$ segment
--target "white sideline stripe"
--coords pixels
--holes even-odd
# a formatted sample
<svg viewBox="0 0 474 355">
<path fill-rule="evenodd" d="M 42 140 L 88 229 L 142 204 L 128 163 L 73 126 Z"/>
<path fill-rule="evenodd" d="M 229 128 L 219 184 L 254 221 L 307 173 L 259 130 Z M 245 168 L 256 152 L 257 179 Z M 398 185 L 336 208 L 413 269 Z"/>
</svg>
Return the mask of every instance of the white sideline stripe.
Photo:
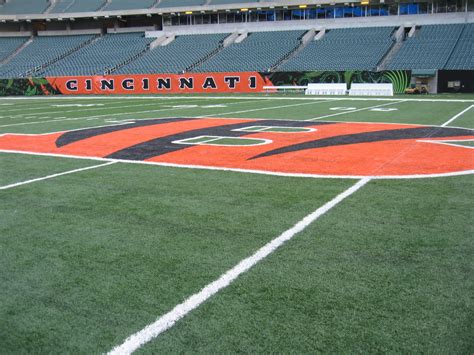
<svg viewBox="0 0 474 355">
<path fill-rule="evenodd" d="M 180 304 L 176 306 L 169 312 L 160 317 L 153 323 L 127 338 L 124 343 L 112 349 L 108 354 L 130 354 L 142 346 L 170 328 L 178 321 L 221 290 L 227 287 L 242 274 L 249 270 L 303 230 L 316 220 L 369 182 L 371 178 L 365 178 L 360 180 L 349 188 L 319 208 L 308 215 L 282 234 L 265 245 L 252 255 L 245 259 L 222 275 L 216 280 L 206 286 L 197 293 L 193 295 Z"/>
<path fill-rule="evenodd" d="M 83 168 L 76 169 L 60 173 L 58 173 L 50 175 L 43 177 L 33 179 L 8 185 L 0 187 L 0 190 L 5 190 L 24 185 L 36 182 L 53 178 L 78 172 L 94 169 L 117 163 L 116 161 L 112 161 L 104 164 L 101 164 Z"/>
<path fill-rule="evenodd" d="M 465 109 L 448 120 L 448 121 L 441 125 L 441 127 L 445 127 L 446 126 L 458 118 L 466 112 L 473 108 L 474 106 L 473 104 Z"/>
<path fill-rule="evenodd" d="M 470 142 L 474 142 L 474 139 L 468 139 L 464 140 L 418 140 L 417 142 L 429 143 L 434 144 L 446 145 L 455 147 L 460 148 L 470 149 L 474 149 L 474 146 L 463 145 L 461 144 L 455 144 L 457 143 Z"/>
<path fill-rule="evenodd" d="M 362 101 L 395 101 L 400 100 L 399 98 L 373 97 L 335 97 L 329 98 L 325 96 L 305 97 L 281 97 L 247 96 L 173 96 L 169 97 L 165 96 L 127 96 L 92 96 L 88 95 L 80 96 L 73 96 L 63 95 L 65 96 L 39 97 L 6 97 L 0 98 L 0 100 L 72 100 L 135 100 L 151 99 L 166 100 L 183 99 L 187 100 L 192 99 L 202 100 L 205 97 L 211 99 L 249 100 L 257 99 L 258 100 L 318 100 L 322 99 L 333 100 Z M 472 103 L 474 100 L 470 99 L 428 99 L 424 98 L 420 99 L 414 98 L 408 98 L 402 100 L 413 102 L 455 102 Z"/>
<path fill-rule="evenodd" d="M 333 114 L 326 115 L 313 118 L 306 120 L 307 121 L 311 121 L 320 119 L 330 117 L 357 112 L 371 109 L 381 107 L 405 102 L 405 100 L 399 100 L 399 101 L 382 104 L 374 106 L 367 107 L 350 111 L 345 111 Z"/>
<path fill-rule="evenodd" d="M 381 180 L 404 179 L 413 179 L 432 178 L 458 176 L 474 174 L 474 170 L 468 170 L 453 172 L 434 174 L 404 175 L 388 175 L 380 176 L 374 175 L 370 176 L 352 175 L 327 175 L 317 174 L 295 173 L 286 173 L 270 171 L 253 170 L 249 169 L 230 168 L 207 166 L 157 162 L 114 159 L 94 157 L 76 156 L 60 154 L 44 153 L 10 150 L 0 150 L 0 153 L 29 155 L 36 156 L 44 156 L 62 158 L 99 161 L 114 162 L 118 162 L 128 164 L 134 164 L 156 166 L 189 169 L 193 169 L 219 171 L 233 172 L 264 175 L 286 177 L 336 179 L 360 179 L 367 178 Z"/>
<path fill-rule="evenodd" d="M 284 108 L 291 107 L 307 105 L 322 103 L 329 102 L 327 101 L 317 101 L 313 102 L 309 102 L 294 104 L 267 107 L 254 109 L 244 110 L 231 112 L 214 114 L 209 115 L 197 116 L 195 117 L 198 118 L 204 118 L 218 116 L 223 116 L 231 114 L 236 114 L 252 112 L 258 111 L 269 110 Z"/>
</svg>

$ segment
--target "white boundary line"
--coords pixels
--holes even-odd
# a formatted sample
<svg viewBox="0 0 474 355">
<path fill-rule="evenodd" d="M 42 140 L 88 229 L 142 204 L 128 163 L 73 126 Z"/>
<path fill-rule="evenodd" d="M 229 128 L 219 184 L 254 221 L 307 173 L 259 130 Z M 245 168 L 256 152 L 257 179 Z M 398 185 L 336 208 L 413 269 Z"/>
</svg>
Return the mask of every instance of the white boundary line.
<svg viewBox="0 0 474 355">
<path fill-rule="evenodd" d="M 363 108 L 349 111 L 345 111 L 333 114 L 326 115 L 308 119 L 304 121 L 312 121 L 330 117 L 353 113 L 380 107 L 401 103 L 405 102 L 405 100 L 399 100 L 399 101 L 382 104 Z"/>
<path fill-rule="evenodd" d="M 458 118 L 466 112 L 473 108 L 474 106 L 473 104 L 465 109 L 448 120 L 448 121 L 441 125 L 441 127 L 445 127 L 446 126 Z"/>
<path fill-rule="evenodd" d="M 275 97 L 263 96 L 208 96 L 206 95 L 198 96 L 155 96 L 81 96 L 63 95 L 65 96 L 21 97 L 1 97 L 0 100 L 72 100 L 78 100 L 82 99 L 97 100 L 131 100 L 136 99 L 140 100 L 147 99 L 170 100 L 177 99 L 193 99 L 202 100 L 203 98 L 216 99 L 245 100 L 318 100 L 322 99 L 333 100 L 362 101 L 397 101 L 401 98 L 373 97 L 331 97 L 329 98 L 324 96 L 306 97 L 283 97 L 279 96 Z M 403 101 L 420 102 L 458 102 L 473 103 L 474 100 L 470 99 L 427 99 L 407 98 Z"/>
<path fill-rule="evenodd" d="M 0 190 L 5 190 L 24 185 L 36 182 L 53 178 L 78 172 L 94 169 L 110 165 L 117 163 L 118 162 L 112 161 L 106 163 L 92 166 L 83 168 L 76 169 L 60 173 L 58 173 L 50 175 L 43 177 L 33 179 L 8 185 L 4 186 L 0 186 Z"/>
<path fill-rule="evenodd" d="M 111 162 L 117 162 L 129 164 L 134 164 L 158 166 L 191 169 L 196 169 L 218 171 L 224 171 L 264 175 L 288 177 L 310 178 L 353 179 L 360 179 L 369 178 L 373 180 L 400 179 L 419 179 L 424 178 L 447 177 L 474 174 L 474 170 L 467 170 L 455 172 L 436 174 L 407 175 L 399 176 L 395 175 L 377 176 L 342 175 L 326 175 L 295 173 L 287 173 L 268 171 L 263 171 L 247 169 L 229 168 L 214 167 L 210 166 L 195 165 L 142 161 L 137 161 L 117 159 L 101 158 L 93 157 L 73 156 L 61 154 L 42 153 L 8 150 L 0 150 L 0 153 L 18 154 L 38 156 L 58 157 L 65 158 Z"/>
<path fill-rule="evenodd" d="M 474 149 L 474 146 L 471 146 L 459 144 L 449 143 L 451 142 L 455 142 L 459 143 L 466 142 L 474 142 L 474 139 L 466 139 L 464 140 L 418 140 L 418 142 L 428 143 L 444 145 L 452 146 L 460 148 L 473 149 Z"/>
<path fill-rule="evenodd" d="M 198 292 L 176 306 L 169 312 L 163 315 L 154 322 L 126 339 L 122 344 L 111 350 L 108 354 L 131 354 L 142 346 L 170 328 L 177 322 L 221 290 L 227 287 L 241 275 L 249 270 L 303 230 L 345 199 L 357 191 L 369 182 L 371 178 L 363 178 L 328 202 L 308 215 L 282 234 L 265 245 L 252 255 L 242 261 L 219 277 L 219 278 L 206 286 Z"/>
</svg>

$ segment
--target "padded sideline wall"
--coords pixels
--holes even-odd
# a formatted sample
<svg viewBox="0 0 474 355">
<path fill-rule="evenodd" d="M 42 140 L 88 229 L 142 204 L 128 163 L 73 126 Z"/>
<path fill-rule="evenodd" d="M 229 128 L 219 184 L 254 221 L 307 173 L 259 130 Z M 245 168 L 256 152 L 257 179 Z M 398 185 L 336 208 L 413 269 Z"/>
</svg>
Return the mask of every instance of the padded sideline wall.
<svg viewBox="0 0 474 355">
<path fill-rule="evenodd" d="M 383 83 L 393 83 L 395 92 L 402 93 L 409 84 L 411 79 L 411 71 L 397 71 L 372 72 L 364 71 L 326 71 L 262 73 L 255 72 L 233 73 L 196 73 L 174 74 L 126 75 L 54 77 L 42 78 L 5 79 L 0 79 L 0 96 L 21 95 L 89 95 L 135 94 L 224 93 L 258 93 L 265 92 L 264 86 L 305 85 L 309 83 L 349 83 Z"/>
</svg>

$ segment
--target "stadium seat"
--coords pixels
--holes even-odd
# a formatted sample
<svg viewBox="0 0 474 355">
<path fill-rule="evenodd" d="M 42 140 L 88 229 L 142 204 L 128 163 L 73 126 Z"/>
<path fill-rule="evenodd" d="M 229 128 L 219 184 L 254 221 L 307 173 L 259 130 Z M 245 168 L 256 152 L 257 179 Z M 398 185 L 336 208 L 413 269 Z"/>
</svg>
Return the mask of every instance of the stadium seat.
<svg viewBox="0 0 474 355">
<path fill-rule="evenodd" d="M 25 37 L 0 37 L 0 62 L 1 62 L 7 58 L 24 43 L 29 38 Z"/>
<path fill-rule="evenodd" d="M 103 11 L 129 10 L 138 9 L 145 9 L 149 8 L 153 6 L 155 2 L 155 0 L 136 0 L 132 1 L 128 0 L 112 0 L 111 2 L 106 5 L 103 9 Z"/>
<path fill-rule="evenodd" d="M 106 0 L 73 0 L 71 6 L 64 12 L 85 12 L 96 11 L 101 8 L 104 4 Z"/>
<path fill-rule="evenodd" d="M 321 40 L 311 42 L 305 48 L 278 69 L 282 71 L 300 71 L 323 70 L 374 70 L 377 65 L 393 44 L 393 40 L 391 36 L 394 30 L 394 27 L 380 27 L 378 28 L 359 28 L 337 29 L 330 30 L 325 34 Z"/>
<path fill-rule="evenodd" d="M 455 70 L 472 70 L 474 67 L 474 24 L 470 23 L 465 25 L 462 33 L 444 69 Z"/>
<path fill-rule="evenodd" d="M 166 46 L 160 46 L 147 52 L 142 56 L 123 67 L 119 69 L 116 73 L 177 73 L 182 72 L 203 58 L 217 48 L 219 44 L 230 34 L 189 35 L 178 36 L 176 39 Z"/>
<path fill-rule="evenodd" d="M 205 72 L 244 71 L 267 71 L 290 52 L 299 46 L 301 38 L 306 31 L 274 31 L 270 32 L 260 32 L 250 33 L 247 38 L 240 43 L 233 43 L 199 66 L 194 69 L 194 71 Z"/>
<path fill-rule="evenodd" d="M 73 35 L 68 36 L 53 36 L 37 37 L 27 46 L 8 62 L 0 67 L 0 77 L 9 78 L 22 77 L 29 71 L 35 68 L 46 64 L 49 62 L 57 59 L 69 52 L 79 47 L 94 37 L 93 35 Z"/>
<path fill-rule="evenodd" d="M 49 4 L 48 0 L 12 0 L 7 2 L 0 6 L 0 14 L 35 14 L 42 13 L 48 8 Z"/>
<path fill-rule="evenodd" d="M 144 38 L 144 33 L 125 33 L 123 34 L 107 34 L 88 45 L 83 47 L 73 54 L 49 66 L 43 71 L 42 75 L 85 75 L 102 74 L 107 70 L 116 66 L 146 49 L 149 44 L 153 39 Z"/>
<path fill-rule="evenodd" d="M 420 30 L 414 36 L 407 39 L 388 65 L 387 68 L 392 70 L 401 69 L 409 70 L 412 69 L 441 69 L 445 67 L 461 34 L 464 25 L 460 24 L 454 24 L 452 25 L 430 25 L 422 26 Z"/>
</svg>

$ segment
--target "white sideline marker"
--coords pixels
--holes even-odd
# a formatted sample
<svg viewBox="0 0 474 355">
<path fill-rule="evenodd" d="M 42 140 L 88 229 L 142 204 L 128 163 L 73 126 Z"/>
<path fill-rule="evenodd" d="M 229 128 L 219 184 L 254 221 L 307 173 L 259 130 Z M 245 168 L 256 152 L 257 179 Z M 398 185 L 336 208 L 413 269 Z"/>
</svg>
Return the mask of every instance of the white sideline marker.
<svg viewBox="0 0 474 355">
<path fill-rule="evenodd" d="M 36 182 L 53 178 L 78 172 L 94 169 L 98 168 L 117 163 L 116 161 L 111 161 L 113 162 L 108 162 L 104 164 L 101 164 L 72 170 L 60 173 L 58 173 L 50 175 L 43 177 L 33 179 L 8 185 L 0 187 L 0 190 L 5 190 L 24 185 Z"/>
<path fill-rule="evenodd" d="M 455 120 L 468 111 L 474 107 L 474 105 L 471 105 L 465 109 L 448 120 L 448 121 L 441 125 L 441 127 L 445 127 L 446 126 Z"/>
<path fill-rule="evenodd" d="M 360 180 L 349 188 L 313 212 L 308 215 L 282 234 L 265 245 L 252 255 L 245 259 L 222 275 L 216 280 L 206 286 L 197 293 L 193 295 L 180 304 L 176 306 L 169 312 L 160 317 L 153 323 L 127 338 L 122 344 L 112 349 L 108 354 L 112 355 L 123 354 L 131 354 L 142 346 L 170 328 L 178 321 L 218 292 L 228 286 L 242 274 L 250 269 L 296 235 L 331 209 L 358 190 L 370 181 L 370 178 L 365 178 Z"/>
</svg>

